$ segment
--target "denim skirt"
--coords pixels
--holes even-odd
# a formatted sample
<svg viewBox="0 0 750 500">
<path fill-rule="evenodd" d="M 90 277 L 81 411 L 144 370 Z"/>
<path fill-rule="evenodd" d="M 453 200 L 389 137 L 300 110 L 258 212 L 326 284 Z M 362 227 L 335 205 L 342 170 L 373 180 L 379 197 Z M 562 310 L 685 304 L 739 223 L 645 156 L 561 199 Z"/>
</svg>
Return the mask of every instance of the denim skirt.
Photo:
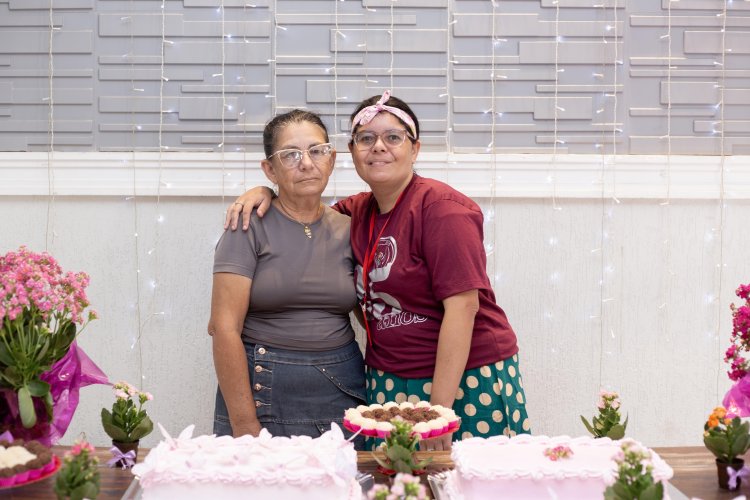
<svg viewBox="0 0 750 500">
<path fill-rule="evenodd" d="M 357 343 L 353 341 L 347 345 L 333 350 L 316 352 L 287 350 L 245 342 L 245 348 L 258 421 L 274 436 L 308 435 L 315 438 L 330 429 L 332 422 L 336 422 L 348 437 L 350 433 L 342 425 L 345 410 L 364 403 L 366 398 L 364 361 Z M 220 390 L 217 389 L 214 420 L 214 434 L 219 435 L 233 435 L 227 409 Z M 363 450 L 364 440 L 359 437 L 355 440 L 355 447 Z"/>
</svg>

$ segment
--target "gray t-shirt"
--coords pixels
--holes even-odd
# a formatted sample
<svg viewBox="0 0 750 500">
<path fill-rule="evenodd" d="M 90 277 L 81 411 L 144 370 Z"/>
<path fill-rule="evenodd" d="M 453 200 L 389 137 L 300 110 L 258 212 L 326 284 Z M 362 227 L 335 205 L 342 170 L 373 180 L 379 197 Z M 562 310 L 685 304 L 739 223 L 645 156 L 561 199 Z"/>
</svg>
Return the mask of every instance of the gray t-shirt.
<svg viewBox="0 0 750 500">
<path fill-rule="evenodd" d="M 217 244 L 213 271 L 238 274 L 252 279 L 250 302 L 242 333 L 243 337 L 251 342 L 291 350 L 320 351 L 340 347 L 352 341 L 354 337 L 348 314 L 356 305 L 354 266 L 350 243 L 350 218 L 326 206 L 321 220 L 309 225 L 313 238 L 308 238 L 301 223 L 291 220 L 273 205 L 261 220 L 254 211 L 248 231 L 225 231 Z"/>
</svg>

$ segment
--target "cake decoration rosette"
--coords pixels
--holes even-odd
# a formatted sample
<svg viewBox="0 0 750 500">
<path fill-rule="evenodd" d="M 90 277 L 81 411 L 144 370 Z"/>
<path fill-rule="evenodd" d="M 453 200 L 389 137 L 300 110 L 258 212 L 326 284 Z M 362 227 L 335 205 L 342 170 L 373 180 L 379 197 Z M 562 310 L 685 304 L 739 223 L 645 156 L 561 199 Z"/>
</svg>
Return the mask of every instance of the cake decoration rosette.
<svg viewBox="0 0 750 500">
<path fill-rule="evenodd" d="M 401 403 L 389 402 L 382 404 L 360 405 L 355 408 L 346 409 L 343 424 L 351 432 L 359 432 L 366 436 L 384 439 L 390 435 L 394 427 L 391 421 L 395 419 L 406 421 L 412 425 L 412 433 L 419 434 L 422 439 L 433 438 L 456 431 L 460 425 L 460 420 L 453 410 L 439 405 L 432 405 L 424 400 L 416 403 L 406 402 Z"/>
</svg>

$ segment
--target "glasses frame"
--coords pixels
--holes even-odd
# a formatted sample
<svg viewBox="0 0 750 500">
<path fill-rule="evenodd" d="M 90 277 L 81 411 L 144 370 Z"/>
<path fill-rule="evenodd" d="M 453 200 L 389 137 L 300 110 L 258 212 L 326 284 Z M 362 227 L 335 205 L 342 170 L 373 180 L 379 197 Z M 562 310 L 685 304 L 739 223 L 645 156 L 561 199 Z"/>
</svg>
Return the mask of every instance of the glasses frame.
<svg viewBox="0 0 750 500">
<path fill-rule="evenodd" d="M 326 156 L 326 158 L 330 158 L 335 150 L 333 144 L 329 142 L 316 145 L 306 149 L 292 148 L 287 148 L 276 151 L 266 158 L 269 162 L 273 157 L 289 151 L 297 151 L 301 153 L 300 158 L 296 163 L 289 165 L 279 156 L 279 160 L 282 166 L 288 169 L 298 168 L 301 163 L 306 153 L 314 165 L 319 165 L 310 153 L 310 150 L 323 146 L 327 146 L 330 148 L 329 152 Z"/>
<path fill-rule="evenodd" d="M 363 131 L 352 134 L 352 144 L 360 151 L 367 151 L 373 148 L 378 141 L 378 138 L 387 148 L 396 148 L 402 146 L 406 142 L 407 138 L 411 141 L 416 141 L 416 140 L 407 129 L 396 128 L 398 129 L 389 129 L 384 131 L 380 134 L 370 131 Z M 402 142 L 397 145 L 390 145 L 381 137 L 391 132 L 402 132 L 404 135 Z M 376 136 L 375 142 L 370 146 L 360 146 L 356 136 L 362 133 L 368 133 Z"/>
</svg>

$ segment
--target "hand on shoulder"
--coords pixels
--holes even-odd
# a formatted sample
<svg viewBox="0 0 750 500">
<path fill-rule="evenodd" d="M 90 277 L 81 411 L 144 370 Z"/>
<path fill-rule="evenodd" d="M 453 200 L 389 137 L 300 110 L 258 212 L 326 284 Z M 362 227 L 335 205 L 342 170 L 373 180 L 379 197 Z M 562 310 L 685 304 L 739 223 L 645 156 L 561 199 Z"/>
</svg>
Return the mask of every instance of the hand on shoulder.
<svg viewBox="0 0 750 500">
<path fill-rule="evenodd" d="M 240 216 L 242 219 L 242 229 L 246 231 L 249 227 L 251 215 L 254 207 L 259 217 L 263 217 L 270 206 L 271 202 L 275 195 L 271 189 L 266 186 L 258 186 L 247 191 L 241 195 L 227 208 L 224 225 L 225 230 L 229 228 L 233 231 L 237 229 Z"/>
</svg>

